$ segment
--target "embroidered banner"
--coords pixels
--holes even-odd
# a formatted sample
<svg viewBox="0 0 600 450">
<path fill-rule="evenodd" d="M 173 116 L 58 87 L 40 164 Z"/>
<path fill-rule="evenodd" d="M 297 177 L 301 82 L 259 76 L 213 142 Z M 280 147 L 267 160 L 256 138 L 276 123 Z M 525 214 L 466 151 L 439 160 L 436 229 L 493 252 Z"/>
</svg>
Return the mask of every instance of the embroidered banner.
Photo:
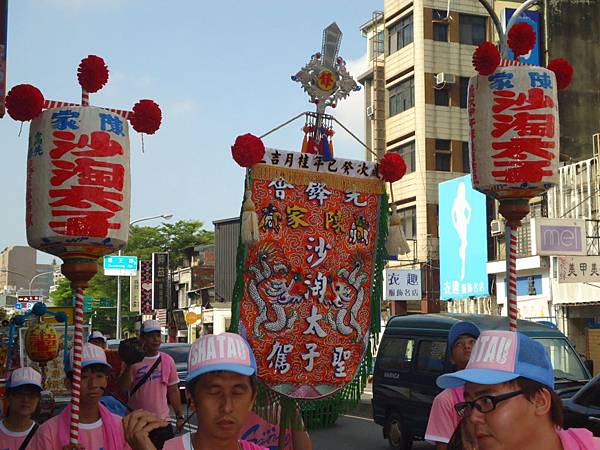
<svg viewBox="0 0 600 450">
<path fill-rule="evenodd" d="M 252 169 L 250 188 L 259 219 L 260 241 L 246 249 L 243 267 L 243 289 L 239 289 L 239 332 L 247 338 L 255 352 L 261 381 L 277 392 L 294 398 L 313 399 L 329 395 L 351 382 L 359 367 L 368 344 L 371 321 L 371 303 L 375 284 L 373 275 L 381 267 L 377 263 L 383 243 L 380 231 L 380 218 L 384 185 L 377 177 L 377 164 L 340 159 L 324 162 L 320 156 L 268 149 L 264 162 Z"/>
</svg>

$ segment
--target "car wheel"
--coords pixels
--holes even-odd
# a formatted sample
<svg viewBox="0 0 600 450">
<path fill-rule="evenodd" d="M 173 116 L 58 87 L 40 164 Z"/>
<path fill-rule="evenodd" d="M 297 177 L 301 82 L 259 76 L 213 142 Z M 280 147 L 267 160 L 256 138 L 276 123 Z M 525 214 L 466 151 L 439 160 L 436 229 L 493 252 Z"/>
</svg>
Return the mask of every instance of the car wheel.
<svg viewBox="0 0 600 450">
<path fill-rule="evenodd" d="M 387 437 L 391 449 L 396 450 L 410 450 L 412 447 L 412 436 L 407 436 L 404 429 L 400 415 L 394 413 L 389 415 L 387 421 Z"/>
</svg>

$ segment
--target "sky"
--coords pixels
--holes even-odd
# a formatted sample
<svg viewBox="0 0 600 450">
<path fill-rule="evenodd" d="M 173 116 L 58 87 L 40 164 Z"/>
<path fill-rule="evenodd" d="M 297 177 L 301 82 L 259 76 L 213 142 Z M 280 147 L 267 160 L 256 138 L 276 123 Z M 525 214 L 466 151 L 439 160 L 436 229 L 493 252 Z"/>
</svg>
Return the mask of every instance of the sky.
<svg viewBox="0 0 600 450">
<path fill-rule="evenodd" d="M 163 117 L 161 129 L 153 136 L 144 136 L 144 153 L 140 135 L 130 128 L 132 189 L 131 219 L 173 213 L 173 220 L 200 219 L 206 229 L 213 230 L 212 221 L 237 216 L 241 207 L 244 171 L 231 158 L 230 148 L 237 136 L 246 133 L 261 135 L 300 113 L 315 109 L 299 85 L 289 79 L 321 48 L 322 30 L 334 20 L 344 33 L 339 53 L 347 62 L 348 70 L 355 78 L 366 70 L 367 39 L 361 36 L 360 26 L 371 19 L 373 10 L 383 9 L 382 0 L 277 1 L 273 0 L 164 1 L 152 0 L 9 0 L 7 66 L 7 91 L 16 84 L 29 83 L 39 88 L 46 99 L 79 102 L 81 93 L 75 74 L 80 61 L 91 53 L 103 57 L 110 71 L 108 84 L 89 99 L 92 105 L 130 110 L 139 99 L 151 98 L 161 106 Z M 24 123 L 19 137 L 20 124 L 6 115 L 0 123 L 0 247 L 27 244 L 24 224 L 27 144 L 29 124 Z M 363 94 L 355 91 L 334 110 L 327 109 L 360 138 L 364 137 Z M 299 151 L 303 137 L 300 120 L 265 138 L 265 146 Z M 337 125 L 334 139 L 336 156 L 363 160 L 365 150 Z M 39 253 L 38 262 L 48 262 L 52 257 Z"/>
</svg>

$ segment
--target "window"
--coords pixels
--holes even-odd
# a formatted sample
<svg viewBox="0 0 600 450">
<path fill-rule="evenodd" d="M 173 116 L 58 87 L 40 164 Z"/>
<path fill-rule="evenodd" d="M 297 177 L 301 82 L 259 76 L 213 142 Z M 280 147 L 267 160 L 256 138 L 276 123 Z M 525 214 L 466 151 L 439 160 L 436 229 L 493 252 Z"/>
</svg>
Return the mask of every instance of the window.
<svg viewBox="0 0 600 450">
<path fill-rule="evenodd" d="M 382 370 L 404 371 L 408 370 L 413 359 L 414 347 L 414 340 L 403 338 L 397 338 L 393 338 L 385 339 L 382 343 L 377 355 L 377 365 Z"/>
<path fill-rule="evenodd" d="M 460 77 L 459 83 L 460 95 L 460 108 L 467 108 L 468 102 L 468 88 L 469 78 L 467 77 Z"/>
<path fill-rule="evenodd" d="M 437 10 L 433 10 L 433 40 L 435 41 L 448 42 L 448 22 L 440 22 L 446 18 L 446 11 Z"/>
<path fill-rule="evenodd" d="M 447 343 L 444 341 L 420 341 L 417 359 L 417 370 L 432 372 L 442 372 L 444 368 L 444 364 L 445 360 Z"/>
<path fill-rule="evenodd" d="M 403 81 L 389 89 L 389 116 L 391 117 L 409 109 L 414 106 L 414 78 L 412 77 Z"/>
<path fill-rule="evenodd" d="M 399 210 L 397 212 L 400 217 L 402 221 L 402 226 L 404 234 L 406 239 L 411 240 L 416 239 L 416 206 L 411 207 Z"/>
<path fill-rule="evenodd" d="M 403 145 L 399 147 L 395 148 L 389 151 L 395 152 L 399 154 L 403 157 L 407 167 L 407 174 L 415 171 L 415 142 L 413 141 Z"/>
<path fill-rule="evenodd" d="M 409 44 L 413 42 L 413 16 L 410 14 L 399 21 L 388 29 L 389 49 L 389 55 L 399 50 Z"/>
<path fill-rule="evenodd" d="M 449 89 L 444 88 L 440 88 L 434 87 L 434 97 L 435 105 L 442 106 L 449 106 Z"/>
<path fill-rule="evenodd" d="M 486 18 L 482 16 L 469 15 L 465 14 L 460 14 L 459 25 L 460 43 L 471 45 L 478 45 L 485 41 L 486 33 Z"/>
<path fill-rule="evenodd" d="M 588 378 L 584 368 L 580 360 L 564 338 L 538 338 L 537 341 L 543 344 L 550 357 L 556 379 L 565 378 L 575 380 L 584 380 Z"/>
<path fill-rule="evenodd" d="M 435 139 L 435 163 L 436 171 L 451 171 L 451 146 L 450 148 L 451 140 Z"/>
<path fill-rule="evenodd" d="M 465 173 L 470 173 L 470 162 L 469 143 L 467 142 L 462 142 L 462 172 Z"/>
</svg>

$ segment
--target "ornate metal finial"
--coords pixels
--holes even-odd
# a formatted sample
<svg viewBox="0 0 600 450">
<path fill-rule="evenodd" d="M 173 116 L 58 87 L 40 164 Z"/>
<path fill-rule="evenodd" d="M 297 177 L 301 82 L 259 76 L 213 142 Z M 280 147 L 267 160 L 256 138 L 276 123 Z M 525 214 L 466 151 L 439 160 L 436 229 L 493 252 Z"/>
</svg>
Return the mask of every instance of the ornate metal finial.
<svg viewBox="0 0 600 450">
<path fill-rule="evenodd" d="M 338 101 L 347 97 L 353 91 L 357 91 L 361 88 L 347 71 L 345 61 L 338 54 L 342 33 L 335 22 L 324 29 L 323 34 L 322 52 L 312 55 L 311 60 L 296 74 L 291 77 L 293 81 L 300 82 L 304 90 L 310 97 L 311 102 L 317 104 L 317 113 L 323 114 L 326 107 L 330 106 L 335 108 Z"/>
</svg>

